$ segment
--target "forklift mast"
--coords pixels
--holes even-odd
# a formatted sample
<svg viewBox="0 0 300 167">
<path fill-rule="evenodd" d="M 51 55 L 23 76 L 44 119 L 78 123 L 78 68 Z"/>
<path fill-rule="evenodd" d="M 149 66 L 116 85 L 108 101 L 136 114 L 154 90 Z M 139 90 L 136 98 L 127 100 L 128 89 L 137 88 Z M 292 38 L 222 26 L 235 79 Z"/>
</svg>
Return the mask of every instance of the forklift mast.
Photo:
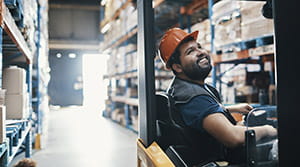
<svg viewBox="0 0 300 167">
<path fill-rule="evenodd" d="M 155 135 L 155 124 L 156 116 L 154 111 L 156 106 L 155 103 L 155 86 L 154 65 L 155 49 L 154 26 L 154 10 L 152 6 L 152 0 L 137 0 L 138 16 L 138 52 L 138 63 L 139 61 L 138 70 L 138 79 L 139 87 L 138 85 L 139 107 L 139 137 L 143 142 L 143 144 L 147 147 L 154 141 Z"/>
</svg>

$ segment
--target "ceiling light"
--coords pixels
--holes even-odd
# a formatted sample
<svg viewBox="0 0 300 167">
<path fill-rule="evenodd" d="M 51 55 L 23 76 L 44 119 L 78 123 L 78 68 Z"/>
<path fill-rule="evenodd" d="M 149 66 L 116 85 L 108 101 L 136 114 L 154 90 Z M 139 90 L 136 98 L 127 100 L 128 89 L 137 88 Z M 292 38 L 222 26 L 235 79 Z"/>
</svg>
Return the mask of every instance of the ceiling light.
<svg viewBox="0 0 300 167">
<path fill-rule="evenodd" d="M 102 0 L 101 3 L 102 7 L 103 5 L 104 7 L 107 2 L 107 0 Z"/>
<path fill-rule="evenodd" d="M 69 58 L 76 58 L 76 54 L 75 53 L 71 53 L 67 56 L 69 56 Z"/>
</svg>

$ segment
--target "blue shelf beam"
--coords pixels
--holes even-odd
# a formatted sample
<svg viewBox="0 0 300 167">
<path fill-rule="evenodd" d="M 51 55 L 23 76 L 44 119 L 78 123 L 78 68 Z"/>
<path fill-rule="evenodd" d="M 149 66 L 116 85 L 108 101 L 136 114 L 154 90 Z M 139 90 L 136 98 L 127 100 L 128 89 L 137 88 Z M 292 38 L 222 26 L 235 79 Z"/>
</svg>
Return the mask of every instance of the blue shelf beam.
<svg viewBox="0 0 300 167">
<path fill-rule="evenodd" d="M 23 121 L 19 120 L 21 121 L 15 121 L 15 123 L 8 124 L 6 128 L 7 134 L 6 134 L 9 139 L 7 142 L 0 144 L 0 161 L 1 167 L 7 167 L 13 159 L 18 152 L 22 144 L 26 145 L 25 146 L 25 157 L 30 158 L 31 156 L 31 144 L 32 144 L 30 140 L 31 138 L 31 124 L 27 121 Z"/>
</svg>

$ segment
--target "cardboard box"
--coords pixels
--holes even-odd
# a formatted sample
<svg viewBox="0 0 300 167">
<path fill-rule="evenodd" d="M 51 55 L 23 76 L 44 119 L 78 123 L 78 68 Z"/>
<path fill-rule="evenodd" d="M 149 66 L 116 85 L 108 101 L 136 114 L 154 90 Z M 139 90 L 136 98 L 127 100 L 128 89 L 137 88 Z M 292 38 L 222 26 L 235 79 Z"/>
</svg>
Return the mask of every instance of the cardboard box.
<svg viewBox="0 0 300 167">
<path fill-rule="evenodd" d="M 263 36 L 270 35 L 274 34 L 274 25 L 273 20 L 263 19 L 255 19 L 257 20 L 252 20 L 252 21 L 247 23 L 243 23 L 241 27 L 241 36 L 242 40 L 246 40 Z"/>
<path fill-rule="evenodd" d="M 28 117 L 28 95 L 27 93 L 25 94 L 17 95 L 7 94 L 5 99 L 6 109 L 6 119 L 23 119 Z"/>
<path fill-rule="evenodd" d="M 2 85 L 3 83 L 3 89 L 6 89 L 6 94 L 23 94 L 25 93 L 27 89 L 26 84 L 26 71 L 23 69 L 16 66 L 12 66 L 8 68 L 5 68 L 3 71 Z"/>
<path fill-rule="evenodd" d="M 132 127 L 135 131 L 138 131 L 139 125 L 138 115 L 131 115 Z"/>
<path fill-rule="evenodd" d="M 0 105 L 0 143 L 1 143 L 5 142 L 6 136 L 6 123 L 5 125 L 6 119 L 6 107 L 2 105 Z"/>
<path fill-rule="evenodd" d="M 138 96 L 138 88 L 136 87 L 132 88 L 127 88 L 126 93 L 126 97 L 132 97 L 137 98 Z"/>
<path fill-rule="evenodd" d="M 265 3 L 266 2 L 258 1 L 241 1 L 239 2 L 241 7 L 240 10 L 242 21 L 243 24 L 250 22 L 253 20 L 262 19 L 266 19 L 262 14 L 261 9 L 262 11 L 263 6 Z"/>
<path fill-rule="evenodd" d="M 219 17 L 227 13 L 229 13 L 235 10 L 240 8 L 240 4 L 239 1 L 226 0 L 222 0 L 220 1 L 219 1 L 213 5 L 212 9 L 213 13 L 213 20 L 215 20 Z"/>
<path fill-rule="evenodd" d="M 6 90 L 5 89 L 1 89 L 0 87 L 0 105 L 5 105 L 5 98 Z"/>
<path fill-rule="evenodd" d="M 237 17 L 236 18 L 232 18 L 228 20 L 225 19 L 225 21 L 217 23 L 215 26 L 215 40 L 214 38 L 215 46 L 217 47 L 228 44 L 238 42 L 241 40 L 241 18 Z"/>
</svg>

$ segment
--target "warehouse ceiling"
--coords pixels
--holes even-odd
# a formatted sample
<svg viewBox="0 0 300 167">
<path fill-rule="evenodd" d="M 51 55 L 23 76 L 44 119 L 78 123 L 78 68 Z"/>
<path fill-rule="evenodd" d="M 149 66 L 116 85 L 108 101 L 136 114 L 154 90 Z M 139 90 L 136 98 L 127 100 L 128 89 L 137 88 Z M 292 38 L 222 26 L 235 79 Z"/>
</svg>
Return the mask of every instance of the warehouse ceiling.
<svg viewBox="0 0 300 167">
<path fill-rule="evenodd" d="M 69 4 L 78 5 L 93 5 L 91 6 L 98 5 L 96 6 L 100 5 L 100 0 L 49 0 L 49 3 L 52 4 L 66 4 L 71 5 Z"/>
<path fill-rule="evenodd" d="M 192 25 L 205 19 L 208 18 L 208 0 L 164 0 L 161 4 L 156 7 L 154 11 L 155 19 L 155 29 L 156 39 L 160 39 L 162 35 L 168 28 L 176 26 L 177 27 L 186 28 L 190 25 Z M 57 9 L 57 5 L 72 5 L 76 8 L 83 8 L 83 6 L 89 6 L 89 10 L 90 9 L 96 10 L 94 8 L 100 9 L 101 0 L 49 0 L 50 5 L 50 9 L 56 7 Z M 186 7 L 188 9 L 194 9 L 190 14 L 184 14 L 180 15 L 181 11 L 180 11 L 182 7 Z M 129 41 L 135 42 L 137 38 L 135 34 Z M 135 6 L 137 0 L 130 0 Z M 214 0 L 215 3 L 220 0 Z"/>
</svg>

